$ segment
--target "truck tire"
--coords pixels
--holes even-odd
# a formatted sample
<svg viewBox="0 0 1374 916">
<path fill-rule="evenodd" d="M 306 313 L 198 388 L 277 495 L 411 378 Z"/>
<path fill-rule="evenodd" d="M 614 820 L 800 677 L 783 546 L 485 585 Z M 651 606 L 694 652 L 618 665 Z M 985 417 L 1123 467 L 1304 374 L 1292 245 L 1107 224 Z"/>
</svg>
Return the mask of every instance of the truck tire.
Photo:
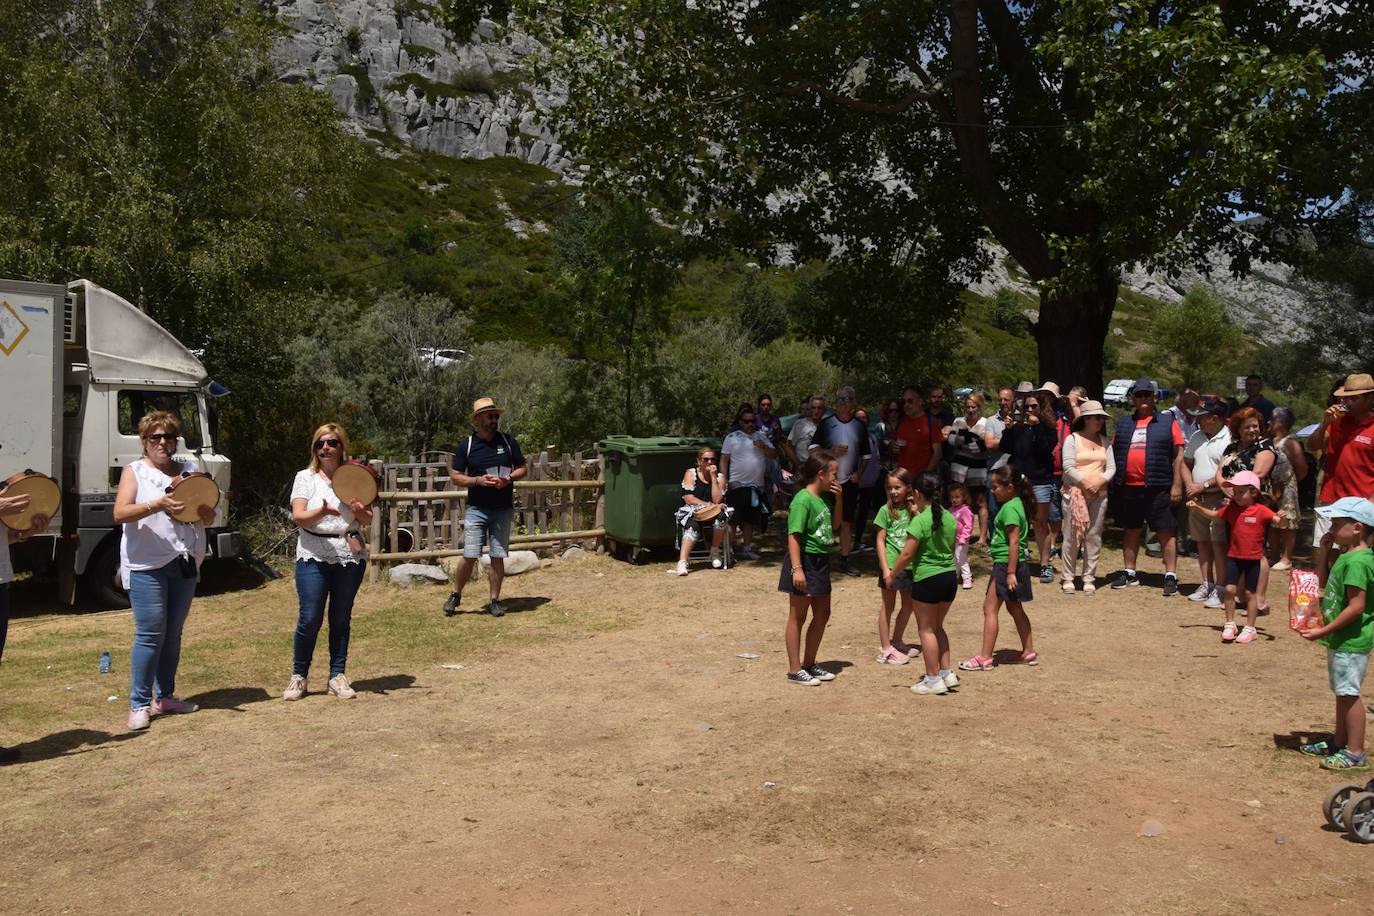
<svg viewBox="0 0 1374 916">
<path fill-rule="evenodd" d="M 82 577 L 82 582 L 88 598 L 93 603 L 106 609 L 121 609 L 130 607 L 129 594 L 123 589 L 119 573 L 119 537 L 115 536 L 109 539 L 92 558 Z"/>
</svg>

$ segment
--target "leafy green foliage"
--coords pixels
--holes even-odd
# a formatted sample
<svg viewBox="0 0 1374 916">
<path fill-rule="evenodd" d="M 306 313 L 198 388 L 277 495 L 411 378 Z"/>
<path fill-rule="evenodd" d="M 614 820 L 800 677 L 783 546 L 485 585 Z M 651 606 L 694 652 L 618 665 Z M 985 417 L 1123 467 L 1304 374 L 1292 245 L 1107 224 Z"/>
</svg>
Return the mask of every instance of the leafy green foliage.
<svg viewBox="0 0 1374 916">
<path fill-rule="evenodd" d="M 1014 290 L 1008 287 L 999 287 L 988 309 L 988 317 L 992 324 L 1002 330 L 1014 335 L 1024 335 L 1028 329 L 1025 311 L 1027 304 L 1024 298 Z"/>
<path fill-rule="evenodd" d="M 1171 365 L 1176 368 L 1178 384 L 1203 390 L 1225 385 L 1229 377 L 1234 378 L 1245 336 L 1228 316 L 1225 305 L 1216 295 L 1196 286 L 1180 301 L 1160 305 L 1152 317 L 1150 327 L 1151 361 L 1158 366 Z"/>
<path fill-rule="evenodd" d="M 745 274 L 731 295 L 731 304 L 734 308 L 736 321 L 746 333 L 751 344 L 756 347 L 761 347 L 786 335 L 789 328 L 788 310 L 767 282 L 756 269 Z"/>
</svg>

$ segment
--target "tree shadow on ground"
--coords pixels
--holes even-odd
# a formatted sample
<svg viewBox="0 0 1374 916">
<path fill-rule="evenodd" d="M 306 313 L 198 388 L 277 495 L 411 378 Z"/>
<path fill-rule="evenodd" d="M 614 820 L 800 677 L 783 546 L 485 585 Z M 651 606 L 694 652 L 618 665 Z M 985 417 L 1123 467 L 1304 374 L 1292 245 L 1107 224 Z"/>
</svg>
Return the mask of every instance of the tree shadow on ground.
<svg viewBox="0 0 1374 916">
<path fill-rule="evenodd" d="M 69 729 L 28 742 L 12 746 L 20 758 L 4 765 L 15 766 L 84 753 L 106 744 L 126 741 L 138 737 L 140 732 L 126 732 L 115 734 L 89 729 Z"/>
<path fill-rule="evenodd" d="M 384 695 L 392 691 L 410 689 L 417 687 L 415 676 L 407 674 L 394 674 L 359 680 L 352 682 L 352 688 L 361 693 L 372 693 Z"/>
<path fill-rule="evenodd" d="M 244 713 L 244 705 L 270 700 L 274 697 L 261 687 L 235 687 L 231 688 L 220 688 L 185 697 L 186 701 L 195 703 L 204 709 L 230 710 Z"/>
</svg>

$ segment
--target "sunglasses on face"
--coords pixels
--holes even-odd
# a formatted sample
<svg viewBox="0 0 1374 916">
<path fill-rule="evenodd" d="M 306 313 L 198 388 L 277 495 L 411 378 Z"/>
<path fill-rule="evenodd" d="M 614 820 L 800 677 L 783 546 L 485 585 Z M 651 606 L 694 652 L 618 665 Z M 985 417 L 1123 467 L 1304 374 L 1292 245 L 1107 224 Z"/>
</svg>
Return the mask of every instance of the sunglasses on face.
<svg viewBox="0 0 1374 916">
<path fill-rule="evenodd" d="M 154 433 L 145 437 L 145 441 L 154 442 L 160 441 L 165 442 L 176 442 L 178 436 L 168 433 Z"/>
<path fill-rule="evenodd" d="M 702 463 L 709 463 L 714 461 L 714 456 L 708 455 L 702 457 L 698 460 Z"/>
<path fill-rule="evenodd" d="M 848 402 L 852 399 L 847 396 L 840 396 L 835 399 L 837 403 L 844 402 Z"/>
<path fill-rule="evenodd" d="M 341 446 L 341 440 L 337 438 L 323 438 L 316 441 L 315 446 L 317 450 L 325 446 L 337 449 Z"/>
</svg>

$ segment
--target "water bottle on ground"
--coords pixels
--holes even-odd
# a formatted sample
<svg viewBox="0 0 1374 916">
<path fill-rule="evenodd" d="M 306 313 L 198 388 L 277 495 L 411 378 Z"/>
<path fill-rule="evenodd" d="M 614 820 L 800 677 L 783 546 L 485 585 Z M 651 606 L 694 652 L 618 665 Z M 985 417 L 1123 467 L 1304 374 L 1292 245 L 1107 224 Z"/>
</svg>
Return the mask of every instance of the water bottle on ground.
<svg viewBox="0 0 1374 916">
<path fill-rule="evenodd" d="M 99 667 L 100 672 L 102 675 L 111 673 L 112 667 L 111 657 L 108 650 L 103 652 L 100 658 Z"/>
</svg>

